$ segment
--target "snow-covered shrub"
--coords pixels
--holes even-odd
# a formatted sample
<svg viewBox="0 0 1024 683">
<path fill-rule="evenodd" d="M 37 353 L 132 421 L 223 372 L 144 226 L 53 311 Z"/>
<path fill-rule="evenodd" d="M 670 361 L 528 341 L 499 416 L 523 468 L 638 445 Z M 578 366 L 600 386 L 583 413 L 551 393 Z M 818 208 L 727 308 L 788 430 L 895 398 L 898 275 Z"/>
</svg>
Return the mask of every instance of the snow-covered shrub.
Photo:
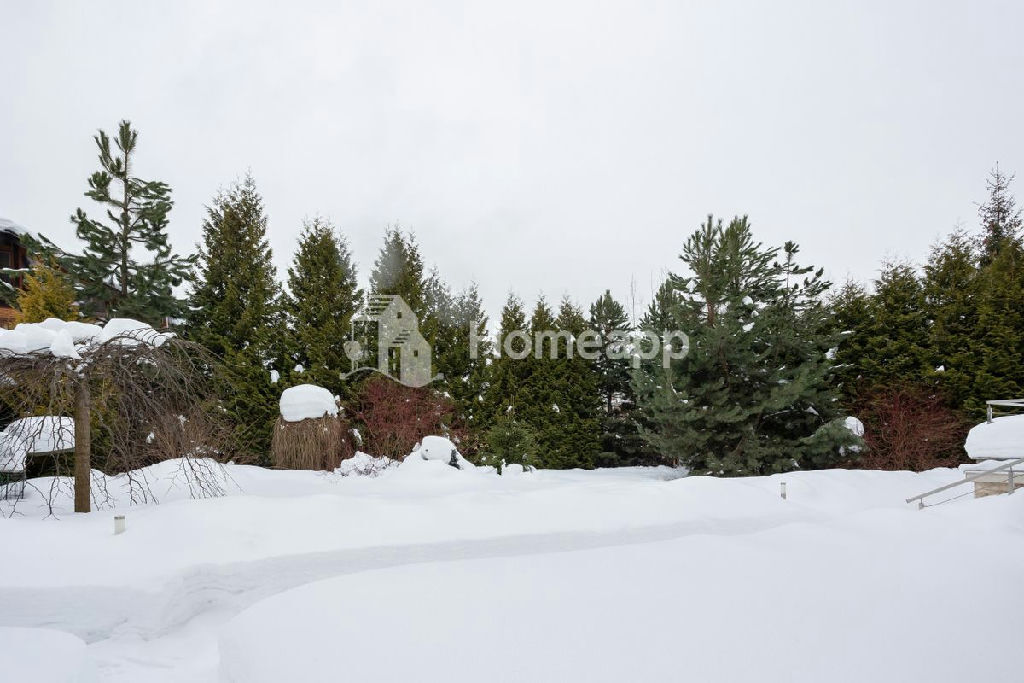
<svg viewBox="0 0 1024 683">
<path fill-rule="evenodd" d="M 271 455 L 274 466 L 281 469 L 336 470 L 342 461 L 353 456 L 355 452 L 350 426 L 340 414 L 335 397 L 326 389 L 312 384 L 304 384 L 286 389 L 282 394 L 280 402 L 281 417 L 276 421 L 271 444 Z"/>
</svg>

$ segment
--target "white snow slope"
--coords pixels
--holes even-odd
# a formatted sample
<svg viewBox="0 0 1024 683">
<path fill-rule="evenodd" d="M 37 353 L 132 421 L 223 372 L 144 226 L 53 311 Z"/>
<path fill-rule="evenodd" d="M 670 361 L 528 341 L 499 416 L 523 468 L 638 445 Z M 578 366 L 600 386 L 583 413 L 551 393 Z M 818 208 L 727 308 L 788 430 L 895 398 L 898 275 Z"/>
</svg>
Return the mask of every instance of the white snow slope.
<svg viewBox="0 0 1024 683">
<path fill-rule="evenodd" d="M 413 458 L 375 478 L 227 467 L 234 493 L 216 499 L 188 500 L 172 485 L 156 492 L 163 504 L 118 509 L 127 515 L 127 533 L 113 537 L 111 510 L 46 519 L 37 493 L 18 508 L 21 515 L 0 521 L 5 562 L 0 562 L 0 626 L 47 628 L 71 633 L 87 642 L 85 663 L 100 681 L 478 681 L 909 681 L 1011 680 L 1019 676 L 1016 652 L 1024 629 L 1024 599 L 1016 589 L 1024 567 L 1024 495 L 959 500 L 919 512 L 902 499 L 961 477 L 956 470 L 909 473 L 827 471 L 748 479 L 678 478 L 667 468 L 528 473 L 499 477 L 488 469 L 453 469 L 440 460 Z M 0 629 L 0 662 L 16 656 Z M 788 501 L 779 497 L 779 482 L 787 482 Z"/>
</svg>

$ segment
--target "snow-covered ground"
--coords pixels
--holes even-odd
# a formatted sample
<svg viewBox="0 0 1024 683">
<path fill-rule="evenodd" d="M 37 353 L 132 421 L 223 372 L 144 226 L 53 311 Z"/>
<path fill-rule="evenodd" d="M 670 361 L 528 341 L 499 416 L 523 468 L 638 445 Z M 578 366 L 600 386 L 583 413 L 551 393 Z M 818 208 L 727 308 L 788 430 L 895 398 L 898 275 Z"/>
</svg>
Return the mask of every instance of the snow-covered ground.
<svg viewBox="0 0 1024 683">
<path fill-rule="evenodd" d="M 48 517 L 37 490 L 18 506 L 19 516 L 0 520 L 0 663 L 41 648 L 61 630 L 86 642 L 79 680 L 107 681 L 325 681 L 329 680 L 562 681 L 684 680 L 717 681 L 954 681 L 1019 679 L 1018 637 L 1024 632 L 1024 599 L 1016 589 L 1024 568 L 1024 495 L 960 500 L 919 511 L 903 499 L 961 477 L 957 470 L 905 473 L 827 471 L 748 479 L 680 478 L 668 468 L 494 474 L 493 470 L 449 467 L 442 459 L 415 457 L 374 477 L 271 471 L 241 465 L 224 468 L 225 497 L 188 500 L 173 462 L 147 472 L 160 504 L 116 509 L 127 517 L 127 533 L 113 536 L 113 510 Z M 49 629 L 12 633 L 2 627 Z M 52 666 L 41 657 L 33 671 Z M 788 500 L 778 494 L 785 480 Z"/>
</svg>

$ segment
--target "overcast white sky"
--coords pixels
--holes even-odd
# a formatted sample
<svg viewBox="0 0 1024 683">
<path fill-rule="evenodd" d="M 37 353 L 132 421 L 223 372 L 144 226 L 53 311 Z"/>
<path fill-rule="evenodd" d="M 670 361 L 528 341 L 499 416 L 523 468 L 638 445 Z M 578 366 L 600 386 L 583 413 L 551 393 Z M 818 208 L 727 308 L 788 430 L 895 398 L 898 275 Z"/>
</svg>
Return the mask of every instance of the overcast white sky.
<svg viewBox="0 0 1024 683">
<path fill-rule="evenodd" d="M 170 182 L 175 194 L 170 233 L 176 249 L 190 252 L 199 238 L 203 207 L 220 188 L 250 168 L 266 200 L 274 257 L 283 275 L 304 217 L 320 214 L 330 217 L 350 241 L 365 280 L 387 224 L 398 222 L 417 232 L 427 264 L 435 264 L 455 288 L 477 280 L 492 314 L 512 289 L 530 301 L 541 291 L 554 301 L 567 293 L 586 305 L 607 287 L 625 300 L 633 276 L 644 299 L 676 260 L 683 241 L 706 214 L 750 214 L 758 239 L 776 245 L 789 238 L 801 243 L 806 261 L 825 266 L 832 279 L 871 279 L 883 258 L 925 258 L 929 244 L 961 222 L 972 229 L 987 172 L 995 163 L 1024 175 L 1024 2 L 686 2 L 321 3 L 55 3 L 0 0 L 0 215 L 73 246 L 70 221 L 96 163 L 93 133 L 127 117 L 140 129 L 139 175 Z"/>
</svg>

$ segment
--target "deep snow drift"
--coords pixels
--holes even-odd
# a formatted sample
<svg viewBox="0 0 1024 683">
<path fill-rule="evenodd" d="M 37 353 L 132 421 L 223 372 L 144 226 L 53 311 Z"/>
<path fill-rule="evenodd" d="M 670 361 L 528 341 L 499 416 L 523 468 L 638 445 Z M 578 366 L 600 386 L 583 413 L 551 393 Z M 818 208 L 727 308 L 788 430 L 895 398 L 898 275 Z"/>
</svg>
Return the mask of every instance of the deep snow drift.
<svg viewBox="0 0 1024 683">
<path fill-rule="evenodd" d="M 227 466 L 223 471 L 225 497 L 191 501 L 172 475 L 174 462 L 148 472 L 163 504 L 119 508 L 127 517 L 127 533 L 114 537 L 110 510 L 47 519 L 38 499 L 22 501 L 21 516 L 0 520 L 0 542 L 11 552 L 0 568 L 0 626 L 45 627 L 70 633 L 88 642 L 84 664 L 102 681 L 148 681 L 511 680 L 871 681 L 1014 679 L 1018 664 L 1012 656 L 1024 627 L 1024 600 L 1015 589 L 1024 566 L 1024 495 L 964 499 L 919 511 L 903 499 L 961 477 L 955 469 L 923 473 L 846 471 L 809 472 L 748 479 L 681 478 L 668 468 L 557 472 L 541 471 L 498 476 L 490 468 L 450 468 L 438 445 L 372 477 Z M 0 634 L 0 662 L 14 655 Z M 787 501 L 778 495 L 781 481 L 787 482 Z"/>
</svg>

